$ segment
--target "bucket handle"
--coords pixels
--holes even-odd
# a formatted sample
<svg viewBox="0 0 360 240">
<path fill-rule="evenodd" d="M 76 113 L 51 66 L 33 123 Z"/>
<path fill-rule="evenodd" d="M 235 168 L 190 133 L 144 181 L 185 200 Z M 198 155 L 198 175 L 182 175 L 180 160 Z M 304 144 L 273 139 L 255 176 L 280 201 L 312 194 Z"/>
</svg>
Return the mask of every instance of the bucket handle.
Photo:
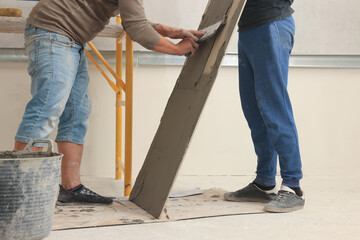
<svg viewBox="0 0 360 240">
<path fill-rule="evenodd" d="M 46 153 L 50 154 L 51 153 L 53 152 L 53 141 L 51 140 L 46 140 L 39 139 L 35 140 L 30 140 L 29 142 L 23 150 L 18 153 L 21 154 L 31 153 L 34 151 L 31 151 L 32 147 L 37 143 L 42 143 L 47 144 L 47 149 Z"/>
</svg>

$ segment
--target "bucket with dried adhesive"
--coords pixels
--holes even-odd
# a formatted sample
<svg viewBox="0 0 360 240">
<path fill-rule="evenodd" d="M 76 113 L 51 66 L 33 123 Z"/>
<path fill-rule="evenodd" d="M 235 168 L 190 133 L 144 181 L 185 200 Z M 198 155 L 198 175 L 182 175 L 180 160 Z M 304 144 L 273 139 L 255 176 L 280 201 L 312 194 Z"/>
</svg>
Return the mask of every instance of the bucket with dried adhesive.
<svg viewBox="0 0 360 240">
<path fill-rule="evenodd" d="M 62 154 L 54 153 L 52 149 L 52 142 L 48 140 L 34 140 L 29 142 L 23 151 L 16 152 L 12 151 L 0 152 L 0 239 L 13 240 L 21 239 L 22 240 L 33 240 L 42 239 L 49 235 L 51 229 L 53 216 L 59 188 L 59 178 Z M 32 152 L 31 149 L 35 143 L 47 144 L 47 151 L 39 152 Z"/>
</svg>

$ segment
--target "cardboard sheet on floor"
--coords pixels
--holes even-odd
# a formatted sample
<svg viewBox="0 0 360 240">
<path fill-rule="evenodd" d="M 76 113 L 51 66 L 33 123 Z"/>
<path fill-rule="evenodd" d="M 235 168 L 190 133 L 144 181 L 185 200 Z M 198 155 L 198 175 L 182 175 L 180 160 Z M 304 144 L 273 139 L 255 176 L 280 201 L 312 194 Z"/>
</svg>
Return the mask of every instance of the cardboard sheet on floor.
<svg viewBox="0 0 360 240">
<path fill-rule="evenodd" d="M 203 194 L 199 195 L 177 198 L 172 198 L 167 201 L 164 211 L 167 212 L 158 220 L 132 202 L 125 200 L 117 200 L 111 205 L 83 205 L 61 206 L 57 206 L 53 221 L 53 230 L 57 230 L 81 228 L 122 225 L 163 222 L 220 216 L 248 214 L 262 213 L 263 205 L 258 203 L 242 203 L 225 201 L 223 195 L 226 191 L 219 189 L 212 189 L 208 190 L 204 190 Z"/>
</svg>

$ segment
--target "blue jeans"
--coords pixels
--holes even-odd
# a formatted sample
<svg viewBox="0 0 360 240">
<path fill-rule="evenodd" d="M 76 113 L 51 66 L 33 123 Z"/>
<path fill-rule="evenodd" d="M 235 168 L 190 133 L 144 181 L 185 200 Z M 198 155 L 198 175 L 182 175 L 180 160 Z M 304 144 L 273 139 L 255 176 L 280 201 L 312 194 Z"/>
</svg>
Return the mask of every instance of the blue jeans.
<svg viewBox="0 0 360 240">
<path fill-rule="evenodd" d="M 283 184 L 289 187 L 299 187 L 299 181 L 302 177 L 302 167 L 299 149 L 298 135 L 294 119 L 289 95 L 287 90 L 289 59 L 294 43 L 295 24 L 292 16 L 285 19 L 269 23 L 247 31 L 239 32 L 238 53 L 239 51 L 239 81 L 242 109 L 249 126 L 258 161 L 255 182 L 265 186 L 270 186 L 275 185 L 275 179 L 277 167 L 277 155 L 279 160 Z"/>
<path fill-rule="evenodd" d="M 25 33 L 25 45 L 29 57 L 28 72 L 31 77 L 31 90 L 32 98 L 27 105 L 21 122 L 14 140 L 26 143 L 33 139 L 47 139 L 58 123 L 58 130 L 56 141 L 67 141 L 79 144 L 83 144 L 85 135 L 88 127 L 88 119 L 91 109 L 91 102 L 88 90 L 89 79 L 87 65 L 87 61 L 84 51 L 84 47 L 65 36 L 26 24 Z"/>
</svg>

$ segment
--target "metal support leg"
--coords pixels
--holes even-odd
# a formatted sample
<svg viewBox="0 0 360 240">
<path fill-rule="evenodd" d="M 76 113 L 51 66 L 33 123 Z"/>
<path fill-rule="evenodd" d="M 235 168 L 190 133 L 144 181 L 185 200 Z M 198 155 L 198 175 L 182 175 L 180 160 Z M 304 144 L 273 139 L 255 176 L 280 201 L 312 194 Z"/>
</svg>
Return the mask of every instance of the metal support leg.
<svg viewBox="0 0 360 240">
<path fill-rule="evenodd" d="M 133 107 L 133 42 L 126 33 L 126 94 L 125 105 L 126 103 L 125 109 L 126 113 L 125 120 L 125 166 L 124 195 L 129 197 L 132 187 L 132 141 Z"/>
<path fill-rule="evenodd" d="M 116 94 L 116 146 L 115 169 L 115 179 L 119 180 L 120 179 L 122 178 L 122 171 L 124 171 L 124 169 L 122 157 L 122 91 L 121 91 L 117 93 Z M 123 56 L 122 51 L 123 46 L 122 43 L 122 38 L 117 38 L 116 41 L 116 74 L 120 77 L 118 78 L 122 79 L 123 62 L 122 60 Z M 121 19 L 120 17 L 116 17 L 116 21 L 117 23 L 121 23 Z M 116 84 L 120 89 L 120 82 L 118 81 L 117 80 Z"/>
</svg>

